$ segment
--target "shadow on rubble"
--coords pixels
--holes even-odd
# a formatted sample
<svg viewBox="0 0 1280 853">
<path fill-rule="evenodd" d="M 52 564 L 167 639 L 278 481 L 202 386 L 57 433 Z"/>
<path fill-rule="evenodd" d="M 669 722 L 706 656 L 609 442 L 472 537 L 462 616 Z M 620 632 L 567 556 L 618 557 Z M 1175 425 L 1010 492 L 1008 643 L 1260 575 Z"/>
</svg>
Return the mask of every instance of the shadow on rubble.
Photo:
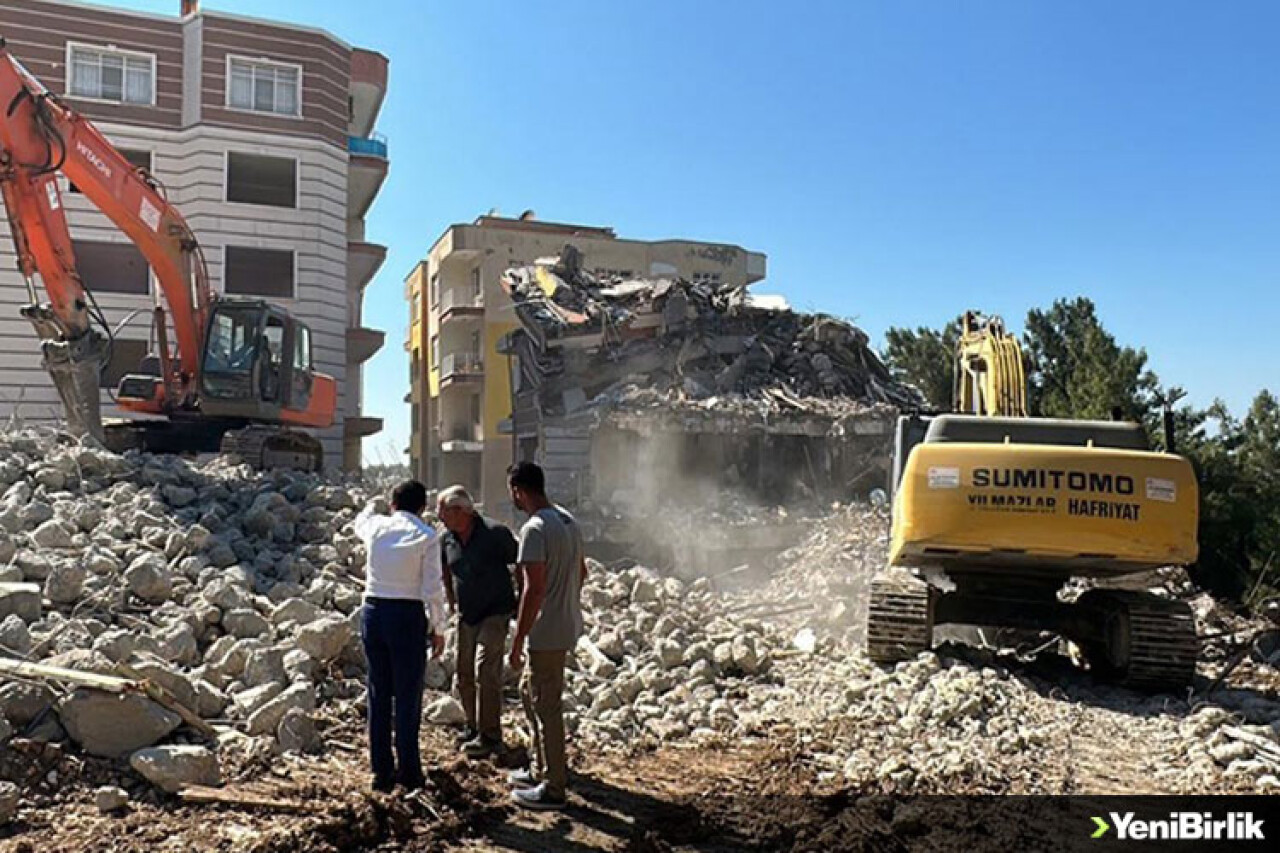
<svg viewBox="0 0 1280 853">
<path fill-rule="evenodd" d="M 1050 649 L 1041 650 L 1033 656 L 1020 655 L 1009 649 L 994 650 L 955 642 L 944 642 L 933 649 L 939 656 L 963 661 L 973 666 L 1001 668 L 1023 679 L 1025 684 L 1046 698 L 1072 701 L 1138 717 L 1161 716 L 1186 716 L 1205 706 L 1221 707 L 1252 722 L 1267 722 L 1280 714 L 1280 673 L 1276 673 L 1271 688 L 1266 690 L 1215 684 L 1212 680 L 1199 673 L 1192 684 L 1176 691 L 1146 692 L 1101 680 L 1079 665 L 1066 654 Z"/>
</svg>

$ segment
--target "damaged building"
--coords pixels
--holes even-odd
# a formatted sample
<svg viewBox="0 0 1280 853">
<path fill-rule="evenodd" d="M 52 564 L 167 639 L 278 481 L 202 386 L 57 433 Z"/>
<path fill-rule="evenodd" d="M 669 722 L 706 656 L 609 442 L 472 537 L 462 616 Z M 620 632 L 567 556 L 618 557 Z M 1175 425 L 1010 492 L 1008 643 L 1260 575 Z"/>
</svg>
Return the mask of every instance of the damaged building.
<svg viewBox="0 0 1280 853">
<path fill-rule="evenodd" d="M 742 287 L 674 278 L 639 279 L 604 278 L 582 269 L 580 253 L 569 244 L 558 258 L 507 271 L 501 282 L 522 325 L 501 343 L 512 362 L 512 430 L 516 458 L 536 461 L 546 469 L 550 493 L 579 511 L 593 539 L 634 539 L 635 535 L 592 528 L 629 518 L 651 519 L 674 506 L 713 507 L 731 502 L 759 507 L 818 505 L 855 498 L 887 483 L 896 413 L 925 405 L 917 390 L 894 381 L 860 329 L 830 316 L 803 314 L 761 303 Z"/>
</svg>

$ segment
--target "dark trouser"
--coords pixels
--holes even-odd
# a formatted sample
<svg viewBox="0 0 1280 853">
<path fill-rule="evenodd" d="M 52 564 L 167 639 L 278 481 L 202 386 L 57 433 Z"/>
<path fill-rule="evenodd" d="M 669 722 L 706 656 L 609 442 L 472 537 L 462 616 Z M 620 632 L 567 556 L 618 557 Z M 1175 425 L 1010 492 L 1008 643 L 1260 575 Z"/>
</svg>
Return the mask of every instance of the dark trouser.
<svg viewBox="0 0 1280 853">
<path fill-rule="evenodd" d="M 486 618 L 476 625 L 468 625 L 464 620 L 458 619 L 456 672 L 458 688 L 468 725 L 477 729 L 483 737 L 493 743 L 502 742 L 501 718 L 503 661 L 509 618 L 505 613 Z M 477 651 L 479 676 L 477 690 Z"/>
<path fill-rule="evenodd" d="M 566 651 L 540 651 L 532 650 L 527 652 L 528 663 L 521 684 L 521 697 L 530 728 L 532 744 L 530 770 L 536 778 L 546 783 L 548 794 L 558 798 L 565 797 L 568 779 L 562 699 L 565 679 Z"/>
<path fill-rule="evenodd" d="M 367 599 L 363 607 L 361 633 L 367 661 L 368 721 L 371 760 L 375 783 L 386 784 L 396 780 L 409 788 L 423 785 L 419 746 L 419 731 L 426 659 L 427 621 L 423 603 L 417 600 L 383 599 Z M 399 773 L 392 751 L 392 726 L 394 708 L 395 750 Z"/>
</svg>

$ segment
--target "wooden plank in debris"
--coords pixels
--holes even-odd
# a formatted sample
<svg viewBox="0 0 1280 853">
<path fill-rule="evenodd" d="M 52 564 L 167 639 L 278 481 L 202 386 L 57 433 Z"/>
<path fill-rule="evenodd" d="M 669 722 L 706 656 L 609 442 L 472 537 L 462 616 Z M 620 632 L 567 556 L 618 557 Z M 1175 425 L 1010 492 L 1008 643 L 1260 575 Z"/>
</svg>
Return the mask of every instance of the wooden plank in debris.
<svg viewBox="0 0 1280 853">
<path fill-rule="evenodd" d="M 9 658 L 0 658 L 0 675 L 6 675 L 10 677 L 59 682 L 92 688 L 113 693 L 120 693 L 141 688 L 138 682 L 115 676 L 64 668 Z"/>
<path fill-rule="evenodd" d="M 319 804 L 268 797 L 247 792 L 201 786 L 186 786 L 179 791 L 178 796 L 184 802 L 195 804 L 212 804 L 231 805 L 280 811 L 303 812 L 313 812 L 321 810 L 323 806 Z"/>
</svg>

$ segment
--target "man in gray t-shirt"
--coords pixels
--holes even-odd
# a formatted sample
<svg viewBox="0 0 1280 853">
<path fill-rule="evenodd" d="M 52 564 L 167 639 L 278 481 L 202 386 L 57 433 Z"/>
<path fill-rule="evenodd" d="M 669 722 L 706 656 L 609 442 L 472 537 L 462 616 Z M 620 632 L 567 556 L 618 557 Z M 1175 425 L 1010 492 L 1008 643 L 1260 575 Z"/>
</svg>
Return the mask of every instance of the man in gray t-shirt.
<svg viewBox="0 0 1280 853">
<path fill-rule="evenodd" d="M 516 804 L 534 809 L 559 809 L 566 803 L 567 768 L 562 700 L 566 659 L 582 632 L 580 593 L 586 574 L 582 532 L 572 515 L 546 498 L 544 473 L 536 464 L 526 462 L 513 466 L 508 475 L 513 503 L 530 517 L 521 530 L 517 562 L 524 581 L 509 664 L 515 669 L 523 668 L 527 641 L 528 666 L 522 679 L 521 692 L 532 738 L 531 768 L 511 774 Z"/>
</svg>

